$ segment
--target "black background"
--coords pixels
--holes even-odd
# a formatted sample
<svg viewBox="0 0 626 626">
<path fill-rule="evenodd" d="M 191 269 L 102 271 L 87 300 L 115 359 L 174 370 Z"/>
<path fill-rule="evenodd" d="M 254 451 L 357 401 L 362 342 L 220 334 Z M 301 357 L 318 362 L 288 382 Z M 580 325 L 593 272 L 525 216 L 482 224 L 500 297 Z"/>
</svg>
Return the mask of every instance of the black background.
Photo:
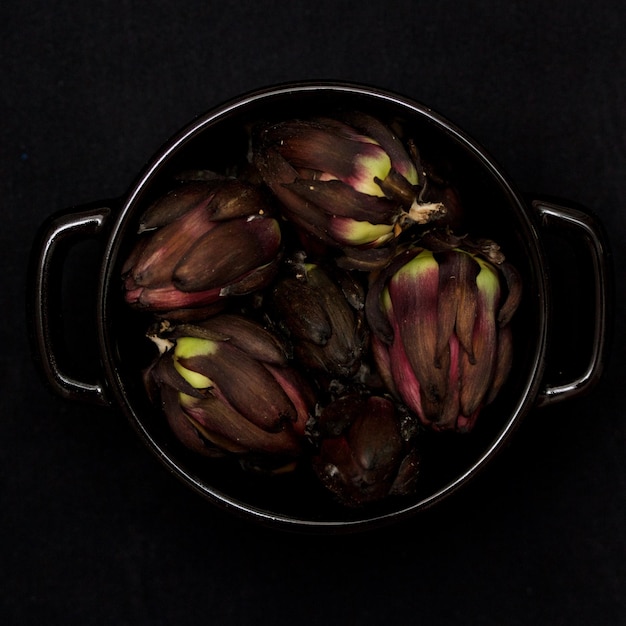
<svg viewBox="0 0 626 626">
<path fill-rule="evenodd" d="M 0 324 L 0 616 L 4 624 L 386 624 L 626 624 L 626 422 L 622 397 L 625 373 L 623 280 L 626 195 L 626 10 L 621 2 L 460 1 L 315 2 L 144 2 L 95 0 L 51 3 L 28 0 L 0 7 L 0 207 L 1 293 L 4 312 Z M 530 413 L 507 452 L 489 470 L 450 501 L 420 517 L 384 530 L 344 537 L 300 536 L 259 528 L 218 511 L 171 477 L 145 448 L 119 412 L 61 400 L 46 389 L 31 363 L 24 320 L 26 266 L 38 224 L 55 211 L 99 199 L 122 196 L 146 161 L 163 142 L 198 115 L 245 91 L 285 81 L 317 78 L 355 81 L 390 89 L 424 103 L 453 121 L 484 145 L 522 190 L 563 196 L 587 206 L 601 218 L 611 238 L 617 288 L 612 355 L 601 383 L 590 396 Z M 73 295 L 66 320 L 80 338 L 85 373 L 98 367 L 86 356 L 94 339 L 89 291 L 95 280 L 99 253 L 86 245 L 69 256 L 65 294 Z"/>
</svg>

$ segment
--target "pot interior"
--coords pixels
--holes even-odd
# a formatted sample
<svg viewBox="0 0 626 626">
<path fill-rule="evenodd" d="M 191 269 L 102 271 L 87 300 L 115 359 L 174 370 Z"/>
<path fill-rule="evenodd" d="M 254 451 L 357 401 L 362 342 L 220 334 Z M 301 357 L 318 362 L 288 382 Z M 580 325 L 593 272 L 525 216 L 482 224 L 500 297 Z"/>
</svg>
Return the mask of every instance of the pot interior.
<svg viewBox="0 0 626 626">
<path fill-rule="evenodd" d="M 488 461 L 532 404 L 542 370 L 546 301 L 541 255 L 531 217 L 515 191 L 479 147 L 451 125 L 423 107 L 391 95 L 354 87 L 321 85 L 279 89 L 249 96 L 204 116 L 171 141 L 147 168 L 132 190 L 113 229 L 103 275 L 101 301 L 103 351 L 111 385 L 139 433 L 170 469 L 214 502 L 251 513 L 254 517 L 305 526 L 326 525 L 360 525 L 388 519 L 423 508 L 452 491 Z M 468 232 L 497 241 L 510 262 L 514 264 L 523 277 L 524 297 L 513 321 L 514 361 L 510 377 L 494 403 L 484 409 L 473 431 L 466 435 L 426 434 L 422 440 L 423 468 L 417 492 L 412 497 L 390 498 L 374 506 L 352 509 L 337 504 L 305 466 L 287 475 L 269 477 L 242 471 L 236 461 L 207 459 L 185 449 L 171 433 L 162 414 L 148 400 L 142 381 L 142 371 L 156 355 L 154 344 L 145 338 L 148 316 L 130 310 L 122 298 L 120 269 L 132 246 L 141 212 L 157 197 L 167 191 L 180 171 L 206 169 L 230 175 L 246 165 L 249 129 L 256 123 L 316 115 L 332 115 L 342 110 L 360 110 L 401 127 L 404 136 L 414 139 L 422 156 L 456 183 L 467 216 Z"/>
</svg>

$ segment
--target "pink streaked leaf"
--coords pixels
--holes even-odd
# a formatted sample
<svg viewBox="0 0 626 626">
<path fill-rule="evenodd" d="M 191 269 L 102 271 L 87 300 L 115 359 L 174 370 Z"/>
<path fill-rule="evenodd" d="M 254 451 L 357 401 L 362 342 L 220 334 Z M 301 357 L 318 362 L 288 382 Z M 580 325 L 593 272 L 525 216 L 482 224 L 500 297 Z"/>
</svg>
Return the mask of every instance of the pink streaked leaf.
<svg viewBox="0 0 626 626">
<path fill-rule="evenodd" d="M 436 367 L 439 272 L 438 265 L 431 252 L 423 251 L 394 275 L 389 284 L 389 291 L 401 341 L 415 375 L 420 382 L 423 415 L 430 420 L 436 420 L 440 416 L 447 392 L 448 375 L 447 366 Z M 399 342 L 396 338 L 394 345 Z"/>
<path fill-rule="evenodd" d="M 479 288 L 477 294 L 477 313 L 473 336 L 473 347 L 475 363 L 471 363 L 467 354 L 461 360 L 461 374 L 462 378 L 461 395 L 461 405 L 463 414 L 472 415 L 480 406 L 484 400 L 491 383 L 497 356 L 497 330 L 496 311 L 500 291 L 496 278 L 495 282 L 489 277 L 488 288 Z"/>
<path fill-rule="evenodd" d="M 266 367 L 290 399 L 296 410 L 295 420 L 292 424 L 294 431 L 299 434 L 303 435 L 311 413 L 311 409 L 315 402 L 315 397 L 310 387 L 300 374 L 294 370 L 289 368 L 281 368 L 270 365 L 266 365 Z"/>
<path fill-rule="evenodd" d="M 215 303 L 220 297 L 220 289 L 214 289 L 197 292 L 182 292 L 172 285 L 167 287 L 152 289 L 142 288 L 141 292 L 135 302 L 138 307 L 156 311 L 167 311 L 184 308 L 194 307 L 200 307 Z M 136 297 L 135 292 L 132 297 Z"/>
<path fill-rule="evenodd" d="M 419 380 L 415 375 L 414 371 L 405 351 L 401 341 L 399 340 L 393 343 L 389 350 L 389 360 L 394 383 L 395 387 L 405 403 L 412 410 L 419 416 L 421 421 L 426 422 L 426 417 L 423 410 L 422 401 L 422 387 Z"/>
<path fill-rule="evenodd" d="M 421 252 L 422 248 L 415 248 L 398 254 L 381 268 L 370 275 L 370 285 L 366 297 L 365 310 L 368 323 L 373 333 L 385 343 L 390 344 L 393 338 L 393 330 L 388 318 L 389 312 L 386 308 L 391 308 L 390 300 L 386 296 L 386 302 L 383 302 L 383 294 L 388 293 L 387 284 L 391 277 L 411 260 Z"/>
<path fill-rule="evenodd" d="M 392 315 L 390 319 L 394 335 L 394 340 L 388 350 L 388 357 L 387 361 L 393 382 L 395 388 L 407 406 L 417 414 L 421 421 L 426 421 L 423 410 L 422 403 L 421 385 L 406 352 L 401 338 L 401 334 L 395 317 Z"/>
</svg>

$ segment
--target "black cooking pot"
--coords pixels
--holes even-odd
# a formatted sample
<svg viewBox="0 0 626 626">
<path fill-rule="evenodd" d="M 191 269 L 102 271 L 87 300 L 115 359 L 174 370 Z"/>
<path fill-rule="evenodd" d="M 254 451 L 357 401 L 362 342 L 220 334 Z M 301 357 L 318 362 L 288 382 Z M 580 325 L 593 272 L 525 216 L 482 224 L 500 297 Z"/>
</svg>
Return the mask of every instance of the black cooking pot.
<svg viewBox="0 0 626 626">
<path fill-rule="evenodd" d="M 480 471 L 505 444 L 529 409 L 572 398 L 590 390 L 601 374 L 605 354 L 610 288 L 607 242 L 600 225 L 589 213 L 569 204 L 522 196 L 484 150 L 463 132 L 425 106 L 389 92 L 355 85 L 332 83 L 299 83 L 262 90 L 236 99 L 196 119 L 157 153 L 125 197 L 120 200 L 69 210 L 50 218 L 43 226 L 34 247 L 31 292 L 32 337 L 38 363 L 54 391 L 67 399 L 80 399 L 121 408 L 143 440 L 172 473 L 209 500 L 257 520 L 295 529 L 351 530 L 379 525 L 416 513 L 447 497 Z M 511 376 L 495 402 L 487 408 L 470 436 L 433 441 L 426 453 L 431 469 L 413 498 L 391 498 L 377 506 L 352 510 L 336 504 L 306 474 L 253 478 L 227 462 L 196 457 L 175 439 L 157 410 L 148 402 L 140 373 L 154 354 L 144 335 L 144 322 L 123 303 L 120 274 L 122 265 L 135 237 L 139 216 L 149 203 L 164 192 L 176 173 L 190 168 L 222 171 L 242 164 L 246 157 L 248 140 L 247 129 L 255 122 L 329 113 L 337 109 L 361 110 L 386 119 L 400 120 L 409 136 L 415 137 L 433 162 L 442 162 L 453 171 L 477 232 L 500 243 L 508 258 L 521 272 L 525 294 L 514 319 L 515 355 Z M 55 268 L 70 244 L 95 235 L 105 244 L 97 285 L 97 340 L 102 373 L 97 380 L 81 380 L 67 374 L 68 368 L 58 359 L 60 330 L 58 300 L 61 278 Z M 559 371 L 566 369 L 572 359 L 550 345 L 565 321 L 558 308 L 558 288 L 567 282 L 566 269 L 549 266 L 546 241 L 555 235 L 570 242 L 571 254 L 580 268 L 573 287 L 582 292 L 578 300 L 589 304 L 589 315 L 575 318 L 581 346 L 588 346 L 566 379 L 556 380 Z M 546 382 L 546 372 L 556 377 Z M 577 280 L 586 274 L 590 280 Z"/>
</svg>

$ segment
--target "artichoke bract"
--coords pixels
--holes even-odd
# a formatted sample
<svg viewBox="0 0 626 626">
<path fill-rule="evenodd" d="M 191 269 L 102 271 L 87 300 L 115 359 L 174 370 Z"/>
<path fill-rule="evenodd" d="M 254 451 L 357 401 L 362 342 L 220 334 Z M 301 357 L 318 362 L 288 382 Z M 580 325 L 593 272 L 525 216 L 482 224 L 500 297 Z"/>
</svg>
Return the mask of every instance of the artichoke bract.
<svg viewBox="0 0 626 626">
<path fill-rule="evenodd" d="M 445 215 L 443 203 L 423 201 L 420 196 L 425 190 L 426 179 L 415 150 L 410 154 L 389 127 L 377 119 L 363 113 L 353 113 L 340 120 L 323 117 L 309 120 L 291 120 L 269 126 L 260 131 L 253 153 L 253 161 L 265 182 L 283 204 L 285 215 L 302 230 L 325 243 L 342 248 L 368 248 L 384 246 L 410 225 L 427 223 Z"/>
<path fill-rule="evenodd" d="M 409 494 L 413 492 L 417 483 L 420 466 L 420 454 L 403 431 L 400 418 L 392 401 L 382 396 L 368 396 L 357 393 L 349 393 L 332 402 L 322 412 L 319 419 L 320 448 L 312 461 L 314 471 L 325 487 L 342 503 L 349 506 L 357 506 L 380 501 L 388 496 Z"/>
<path fill-rule="evenodd" d="M 507 377 L 512 363 L 512 334 L 509 322 L 520 300 L 521 284 L 515 268 L 502 260 L 497 265 L 476 252 L 445 246 L 436 251 L 420 247 L 402 253 L 374 280 L 368 295 L 366 310 L 372 333 L 372 348 L 379 372 L 389 390 L 415 413 L 424 425 L 439 431 L 467 432 L 472 429 L 482 408 L 493 400 Z"/>
<path fill-rule="evenodd" d="M 169 326 L 165 324 L 151 336 L 164 353 L 146 371 L 145 380 L 150 396 L 161 403 L 169 424 L 180 441 L 190 449 L 207 456 L 239 455 L 243 457 L 253 455 L 270 455 L 279 459 L 296 459 L 302 451 L 305 428 L 315 399 L 306 381 L 288 364 L 286 348 L 280 339 L 256 322 L 237 315 L 221 314 L 200 323 Z"/>
<path fill-rule="evenodd" d="M 329 271 L 315 263 L 301 263 L 294 276 L 289 276 L 278 281 L 271 288 L 269 302 L 276 323 L 285 329 L 293 344 L 295 358 L 306 368 L 336 376 L 351 377 L 357 373 L 367 346 L 368 334 L 364 316 L 365 291 L 350 273 L 339 270 Z"/>
<path fill-rule="evenodd" d="M 232 179 L 217 179 L 208 181 L 186 181 L 155 202 L 142 217 L 139 228 L 140 237 L 122 269 L 126 301 L 135 308 L 179 318 L 193 316 L 208 306 L 212 312 L 227 296 L 247 294 L 268 284 L 275 275 L 281 248 L 281 232 L 277 220 L 273 218 L 267 201 L 258 188 L 244 182 Z"/>
</svg>

